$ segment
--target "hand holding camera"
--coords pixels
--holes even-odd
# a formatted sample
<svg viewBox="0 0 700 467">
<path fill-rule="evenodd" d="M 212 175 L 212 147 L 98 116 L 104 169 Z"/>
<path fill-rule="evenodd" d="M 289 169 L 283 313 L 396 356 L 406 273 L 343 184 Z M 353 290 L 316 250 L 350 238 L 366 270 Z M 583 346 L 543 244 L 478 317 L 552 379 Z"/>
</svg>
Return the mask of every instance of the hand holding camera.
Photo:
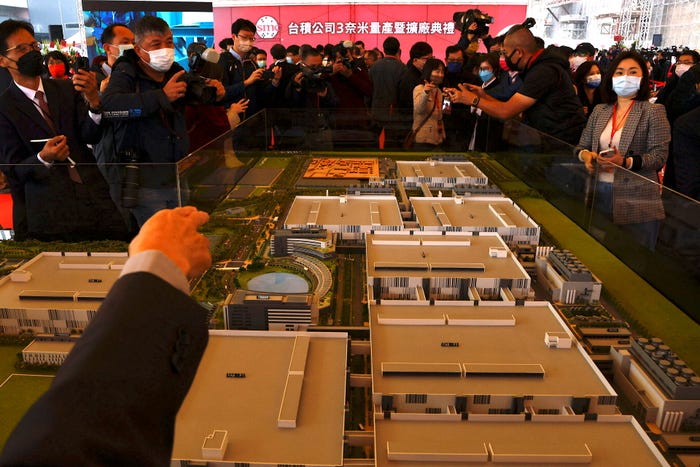
<svg viewBox="0 0 700 467">
<path fill-rule="evenodd" d="M 82 93 L 92 108 L 98 108 L 100 104 L 96 77 L 94 72 L 88 71 L 88 59 L 85 57 L 78 57 L 73 65 L 73 75 L 72 80 L 75 90 Z"/>
</svg>

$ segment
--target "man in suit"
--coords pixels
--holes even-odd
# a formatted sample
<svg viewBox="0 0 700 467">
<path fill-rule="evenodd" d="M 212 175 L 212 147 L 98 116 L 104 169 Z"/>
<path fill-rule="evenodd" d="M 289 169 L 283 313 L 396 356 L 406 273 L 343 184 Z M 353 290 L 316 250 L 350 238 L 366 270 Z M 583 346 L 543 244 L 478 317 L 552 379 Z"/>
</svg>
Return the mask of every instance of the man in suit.
<svg viewBox="0 0 700 467">
<path fill-rule="evenodd" d="M 0 466 L 29 465 L 63 465 L 70 466 L 97 465 L 169 465 L 172 448 L 176 414 L 191 385 L 208 341 L 207 311 L 189 297 L 189 280 L 204 273 L 211 263 L 208 240 L 196 230 L 209 219 L 207 214 L 190 206 L 158 212 L 146 222 L 129 247 L 129 257 L 121 274 L 93 319 L 57 374 L 52 386 L 28 411 L 10 436 L 0 457 Z"/>
<path fill-rule="evenodd" d="M 87 144 L 98 142 L 100 137 L 101 107 L 94 74 L 80 69 L 71 80 L 42 80 L 42 57 L 31 24 L 22 21 L 6 20 L 0 24 L 0 66 L 8 71 L 14 81 L 0 97 L 0 168 L 8 178 L 13 199 L 13 218 L 16 240 L 31 238 L 48 241 L 55 240 L 124 239 L 126 234 L 124 224 L 109 196 L 107 185 L 95 165 L 95 159 Z"/>
</svg>

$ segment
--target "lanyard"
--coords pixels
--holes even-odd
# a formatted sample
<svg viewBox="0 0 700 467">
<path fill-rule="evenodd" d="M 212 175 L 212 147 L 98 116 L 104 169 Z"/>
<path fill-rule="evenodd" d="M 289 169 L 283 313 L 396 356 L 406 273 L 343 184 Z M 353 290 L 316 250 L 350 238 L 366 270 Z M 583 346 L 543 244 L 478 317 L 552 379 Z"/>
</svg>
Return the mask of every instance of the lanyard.
<svg viewBox="0 0 700 467">
<path fill-rule="evenodd" d="M 624 124 L 626 118 L 630 111 L 634 105 L 635 101 L 633 101 L 622 116 L 618 124 L 616 117 L 617 113 L 617 103 L 614 104 L 613 108 L 612 123 L 612 127 L 609 146 L 613 147 L 612 146 L 612 142 L 615 134 Z"/>
</svg>

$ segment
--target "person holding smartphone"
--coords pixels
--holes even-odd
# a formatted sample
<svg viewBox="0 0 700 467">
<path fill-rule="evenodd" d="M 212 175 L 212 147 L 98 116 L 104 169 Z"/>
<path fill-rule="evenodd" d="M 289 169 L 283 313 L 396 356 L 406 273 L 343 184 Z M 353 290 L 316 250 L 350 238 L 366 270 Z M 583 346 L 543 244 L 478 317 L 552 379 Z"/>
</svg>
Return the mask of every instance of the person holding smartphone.
<svg viewBox="0 0 700 467">
<path fill-rule="evenodd" d="M 614 223 L 620 225 L 639 243 L 650 249 L 654 249 L 661 219 L 665 217 L 658 184 L 658 173 L 666 162 L 671 136 L 669 123 L 663 106 L 649 102 L 649 74 L 643 57 L 635 52 L 627 51 L 619 54 L 609 67 L 601 85 L 603 103 L 595 107 L 574 151 L 579 160 L 583 162 L 587 170 L 596 177 L 595 210 L 611 215 Z"/>
<path fill-rule="evenodd" d="M 416 85 L 413 91 L 413 124 L 412 129 L 415 136 L 415 148 L 420 149 L 432 149 L 438 147 L 445 141 L 446 135 L 443 122 L 444 96 L 442 89 L 446 67 L 440 59 L 430 58 L 425 61 L 422 71 L 423 84 Z"/>
</svg>

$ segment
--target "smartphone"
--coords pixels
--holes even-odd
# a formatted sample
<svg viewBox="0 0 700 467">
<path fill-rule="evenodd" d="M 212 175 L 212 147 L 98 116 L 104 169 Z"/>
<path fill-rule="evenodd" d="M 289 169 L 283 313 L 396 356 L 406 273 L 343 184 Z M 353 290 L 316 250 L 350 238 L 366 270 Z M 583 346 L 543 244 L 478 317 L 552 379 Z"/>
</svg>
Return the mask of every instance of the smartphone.
<svg viewBox="0 0 700 467">
<path fill-rule="evenodd" d="M 599 152 L 599 156 L 602 157 L 613 157 L 615 153 L 615 149 L 614 148 L 610 148 Z"/>
</svg>

